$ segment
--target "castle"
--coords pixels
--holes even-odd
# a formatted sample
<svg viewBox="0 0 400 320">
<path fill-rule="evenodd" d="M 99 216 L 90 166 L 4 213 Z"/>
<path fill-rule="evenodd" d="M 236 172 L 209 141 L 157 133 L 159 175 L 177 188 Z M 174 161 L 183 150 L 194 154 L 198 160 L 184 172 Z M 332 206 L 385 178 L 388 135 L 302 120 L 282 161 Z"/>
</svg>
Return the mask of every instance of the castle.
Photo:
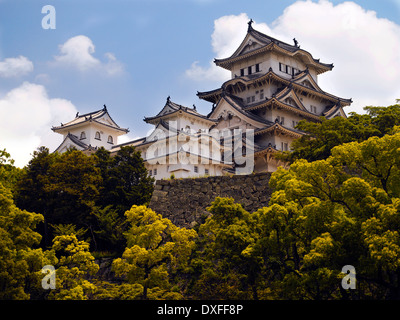
<svg viewBox="0 0 400 320">
<path fill-rule="evenodd" d="M 110 116 L 106 107 L 100 110 L 82 115 L 77 114 L 74 120 L 51 129 L 55 132 L 63 134 L 64 140 L 55 151 L 63 152 L 71 147 L 91 153 L 101 146 L 115 154 L 121 146 L 130 145 L 140 151 L 150 175 L 158 180 L 171 177 L 182 178 L 209 175 L 223 175 L 225 171 L 239 174 L 255 172 L 273 172 L 280 166 L 286 166 L 274 157 L 276 153 L 290 150 L 291 141 L 306 134 L 295 128 L 300 120 L 320 122 L 322 117 L 329 119 L 339 116 L 346 117 L 343 108 L 351 104 L 352 100 L 338 97 L 323 91 L 318 84 L 318 75 L 333 70 L 333 64 L 322 63 L 300 47 L 296 39 L 292 45 L 273 38 L 254 29 L 250 19 L 246 36 L 233 54 L 227 58 L 214 60 L 216 65 L 231 71 L 231 79 L 223 83 L 221 87 L 210 91 L 196 93 L 199 98 L 212 103 L 211 112 L 207 115 L 198 114 L 195 105 L 191 108 L 177 104 L 168 97 L 165 104 L 157 115 L 150 117 L 145 117 L 144 121 L 154 126 L 152 133 L 146 137 L 122 144 L 116 144 L 117 137 L 128 132 L 128 129 L 120 128 Z"/>
</svg>

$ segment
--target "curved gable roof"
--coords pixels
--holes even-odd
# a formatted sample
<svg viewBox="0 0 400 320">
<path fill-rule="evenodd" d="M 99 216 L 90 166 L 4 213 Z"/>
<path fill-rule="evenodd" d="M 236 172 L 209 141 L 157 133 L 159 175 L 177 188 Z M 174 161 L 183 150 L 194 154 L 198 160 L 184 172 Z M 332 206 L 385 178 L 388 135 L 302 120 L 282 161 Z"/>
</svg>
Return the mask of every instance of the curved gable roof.
<svg viewBox="0 0 400 320">
<path fill-rule="evenodd" d="M 267 125 L 272 124 L 272 122 L 245 110 L 244 109 L 244 105 L 241 98 L 225 93 L 223 93 L 221 98 L 218 103 L 208 115 L 207 117 L 211 118 L 215 117 L 219 110 L 223 102 L 225 102 L 235 111 L 245 118 L 247 118 L 246 122 L 251 122 L 256 123 L 258 127 L 264 127 L 267 123 Z"/>
<path fill-rule="evenodd" d="M 62 122 L 60 126 L 51 127 L 53 131 L 57 131 L 62 130 L 66 128 L 69 128 L 83 124 L 87 122 L 95 122 L 117 130 L 125 132 L 129 132 L 129 129 L 121 128 L 112 118 L 108 112 L 107 108 L 105 104 L 103 109 L 84 114 L 80 115 L 77 112 L 75 119 L 72 120 L 64 124 Z"/>
<path fill-rule="evenodd" d="M 68 145 L 68 141 L 69 143 L 69 144 L 75 147 L 79 150 L 84 150 L 88 148 L 90 146 L 80 140 L 75 135 L 68 133 L 62 142 L 56 149 L 54 152 L 58 152 Z"/>
<path fill-rule="evenodd" d="M 291 45 L 267 35 L 252 28 L 251 23 L 249 23 L 249 27 L 246 35 L 242 42 L 236 50 L 230 57 L 222 59 L 214 59 L 215 64 L 226 69 L 231 70 L 232 64 L 234 62 L 254 55 L 267 50 L 277 50 L 292 56 L 300 56 L 310 64 L 315 66 L 319 74 L 333 69 L 333 64 L 322 63 L 319 59 L 315 59 L 309 52 L 302 49 L 297 44 Z M 246 51 L 245 49 L 248 45 L 250 40 L 255 42 L 260 45 L 255 46 L 253 50 Z"/>
<path fill-rule="evenodd" d="M 150 117 L 146 117 L 145 116 L 144 121 L 148 123 L 155 124 L 162 120 L 163 118 L 167 118 L 174 114 L 183 113 L 200 119 L 204 121 L 213 122 L 215 122 L 211 119 L 208 119 L 207 116 L 202 115 L 198 112 L 197 111 L 195 107 L 191 108 L 180 105 L 171 101 L 169 97 L 168 97 L 166 103 L 162 109 L 156 116 Z"/>
<path fill-rule="evenodd" d="M 335 103 L 339 100 L 342 106 L 347 106 L 352 103 L 352 99 L 347 99 L 338 97 L 326 92 L 321 89 L 309 73 L 307 69 L 298 74 L 292 79 L 286 79 L 276 73 L 271 68 L 265 73 L 248 76 L 248 75 L 238 77 L 228 80 L 222 84 L 221 88 L 204 92 L 197 92 L 198 97 L 207 101 L 215 103 L 220 99 L 223 92 L 225 90 L 230 86 L 240 83 L 244 86 L 249 86 L 250 84 L 254 84 L 272 79 L 288 86 L 292 85 L 294 89 L 301 90 L 315 94 L 334 103 Z M 304 85 L 304 81 L 308 81 L 311 86 Z"/>
</svg>

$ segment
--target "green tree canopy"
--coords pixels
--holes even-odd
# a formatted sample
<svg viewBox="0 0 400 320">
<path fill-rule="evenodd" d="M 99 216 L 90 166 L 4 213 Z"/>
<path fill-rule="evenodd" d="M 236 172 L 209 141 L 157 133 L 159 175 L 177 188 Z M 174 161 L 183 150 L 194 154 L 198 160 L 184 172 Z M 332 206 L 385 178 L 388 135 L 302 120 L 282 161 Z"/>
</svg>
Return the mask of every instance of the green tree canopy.
<svg viewBox="0 0 400 320">
<path fill-rule="evenodd" d="M 192 276 L 195 280 L 192 284 L 189 292 L 197 298 L 202 299 L 258 299 L 256 288 L 260 273 L 260 266 L 257 259 L 250 255 L 246 248 L 252 244 L 256 235 L 253 230 L 253 222 L 249 213 L 243 209 L 241 205 L 234 202 L 233 198 L 223 198 L 217 197 L 210 207 L 206 209 L 213 213 L 199 229 L 199 237 L 196 243 L 196 252 L 191 262 L 192 272 Z"/>
<path fill-rule="evenodd" d="M 57 258 L 57 263 L 55 264 L 56 280 L 56 288 L 49 291 L 48 299 L 53 300 L 86 300 L 92 298 L 98 287 L 86 278 L 91 275 L 95 275 L 99 271 L 99 266 L 94 262 L 94 258 L 89 250 L 89 245 L 87 242 L 78 240 L 75 234 L 66 235 L 56 236 L 53 240 L 53 245 L 50 251 L 54 252 Z"/>
<path fill-rule="evenodd" d="M 386 135 L 381 138 L 373 137 L 361 143 L 354 142 L 335 147 L 329 159 L 312 162 L 300 160 L 291 165 L 290 170 L 279 170 L 271 177 L 271 185 L 275 190 L 269 207 L 260 210 L 259 215 L 272 216 L 264 221 L 273 221 L 272 217 L 281 216 L 280 223 L 274 224 L 275 232 L 270 228 L 262 228 L 267 232 L 262 238 L 261 242 L 275 234 L 275 243 L 281 250 L 279 261 L 284 268 L 280 270 L 280 281 L 272 284 L 278 297 L 316 299 L 349 298 L 349 293 L 339 287 L 336 279 L 341 278 L 341 268 L 345 265 L 353 265 L 357 271 L 357 292 L 350 293 L 361 298 L 400 298 L 400 287 L 397 282 L 392 281 L 400 272 L 400 252 L 398 211 L 399 207 L 400 133 Z M 259 243 L 261 251 L 270 248 L 269 244 Z M 278 240 L 278 230 L 284 230 L 285 234 L 281 234 Z M 270 257 L 272 252 L 268 249 L 266 256 Z"/>
<path fill-rule="evenodd" d="M 115 259 L 112 266 L 118 276 L 125 276 L 130 284 L 139 284 L 142 288 L 141 299 L 155 299 L 159 298 L 168 299 L 179 299 L 183 297 L 179 291 L 172 288 L 169 280 L 171 276 L 179 271 L 184 271 L 187 266 L 188 260 L 194 245 L 195 231 L 177 227 L 169 219 L 163 218 L 152 210 L 144 206 L 133 206 L 130 210 L 126 212 L 126 217 L 130 225 L 130 229 L 126 232 L 127 246 L 121 258 Z"/>
<path fill-rule="evenodd" d="M 3 186 L 0 181 L 0 299 L 29 299 L 32 293 L 34 293 L 41 278 L 39 274 L 42 267 L 47 264 L 51 263 L 55 260 L 50 254 L 37 247 L 41 239 L 41 235 L 34 231 L 37 224 L 43 221 L 43 216 L 39 214 L 33 213 L 17 208 L 12 199 L 11 191 Z"/>
<path fill-rule="evenodd" d="M 93 156 L 87 156 L 80 151 L 76 150 L 70 150 L 62 154 L 54 153 L 50 153 L 47 148 L 42 147 L 35 151 L 31 160 L 25 169 L 17 184 L 15 194 L 16 203 L 20 208 L 36 212 L 43 214 L 45 220 L 41 232 L 44 236 L 44 247 L 51 245 L 51 231 L 48 225 L 65 224 L 73 224 L 80 228 L 84 228 L 93 229 L 94 218 L 92 215 L 102 182 L 102 178 L 100 174 L 100 170 L 95 166 L 97 159 Z"/>
<path fill-rule="evenodd" d="M 311 161 L 326 159 L 331 155 L 331 150 L 336 146 L 350 142 L 362 142 L 373 136 L 381 137 L 388 133 L 392 132 L 394 126 L 400 125 L 400 104 L 384 107 L 365 107 L 366 113 L 362 115 L 352 112 L 348 118 L 336 117 L 330 120 L 326 120 L 325 118 L 321 118 L 321 122 L 315 123 L 313 122 L 301 121 L 296 128 L 308 133 L 292 143 L 291 147 L 292 151 L 284 153 L 280 158 L 291 163 L 298 159 L 304 159 Z"/>
<path fill-rule="evenodd" d="M 100 169 L 103 182 L 97 202 L 95 215 L 97 219 L 97 226 L 95 232 L 99 239 L 98 243 L 100 248 L 119 252 L 123 253 L 125 246 L 125 239 L 123 234 L 126 230 L 126 221 L 124 213 L 134 205 L 144 205 L 150 201 L 154 186 L 154 179 L 149 176 L 140 153 L 130 146 L 122 147 L 115 155 L 111 156 L 109 151 L 101 147 L 96 153 L 97 160 L 96 167 Z"/>
<path fill-rule="evenodd" d="M 14 162 L 15 162 L 11 157 L 11 155 L 4 149 L 5 150 L 0 150 L 0 181 L 5 187 L 11 189 L 9 190 L 14 190 L 15 185 L 20 177 L 22 173 L 23 170 L 18 168 L 14 166 Z"/>
<path fill-rule="evenodd" d="M 144 205 L 150 201 L 153 189 L 154 179 L 150 177 L 144 165 L 140 152 L 136 151 L 134 147 L 130 146 L 125 146 L 120 148 L 116 154 L 111 157 L 109 152 L 101 148 L 96 153 L 98 159 L 97 166 L 100 170 L 104 182 L 99 201 L 100 206 L 103 207 L 110 205 L 114 206 L 122 216 L 124 212 L 130 209 L 132 205 Z"/>
</svg>

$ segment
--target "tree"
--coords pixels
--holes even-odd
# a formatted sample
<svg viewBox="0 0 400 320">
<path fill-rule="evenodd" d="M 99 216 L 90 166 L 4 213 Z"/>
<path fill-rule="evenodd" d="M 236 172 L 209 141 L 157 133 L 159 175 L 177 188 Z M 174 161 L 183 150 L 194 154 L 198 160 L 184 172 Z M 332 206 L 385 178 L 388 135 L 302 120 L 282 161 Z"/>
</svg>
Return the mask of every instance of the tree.
<svg viewBox="0 0 400 320">
<path fill-rule="evenodd" d="M 136 151 L 134 147 L 123 147 L 112 157 L 108 151 L 101 147 L 96 153 L 97 160 L 96 167 L 100 170 L 103 181 L 102 187 L 100 189 L 100 195 L 96 204 L 96 210 L 94 214 L 97 220 L 97 226 L 94 231 L 98 238 L 98 248 L 105 250 L 110 250 L 119 253 L 123 253 L 125 246 L 125 239 L 122 234 L 126 231 L 126 220 L 124 214 L 133 205 L 144 205 L 150 201 L 154 185 L 154 179 L 149 176 L 140 153 Z"/>
<path fill-rule="evenodd" d="M 41 213 L 45 218 L 39 232 L 43 235 L 44 247 L 51 244 L 49 229 L 47 221 L 52 213 L 55 205 L 53 195 L 46 188 L 49 183 L 49 170 L 52 165 L 58 158 L 58 154 L 54 153 L 49 153 L 49 148 L 41 147 L 34 151 L 33 156 L 26 167 L 25 167 L 21 176 L 17 181 L 14 193 L 16 205 L 20 208 L 33 212 Z"/>
<path fill-rule="evenodd" d="M 104 208 L 109 205 L 113 205 L 121 214 L 130 209 L 132 205 L 144 205 L 150 201 L 154 185 L 154 179 L 149 176 L 140 153 L 131 146 L 122 147 L 112 158 L 106 150 L 100 148 L 96 153 L 98 160 L 97 165 L 100 170 L 104 182 L 99 201 L 99 205 Z"/>
<path fill-rule="evenodd" d="M 332 156 L 325 160 L 310 162 L 299 160 L 292 164 L 289 170 L 279 170 L 273 174 L 270 183 L 274 190 L 269 207 L 259 210 L 260 217 L 264 217 L 264 233 L 253 247 L 254 254 L 262 255 L 266 261 L 276 259 L 278 266 L 275 271 L 278 281 L 272 281 L 271 286 L 277 297 L 297 299 L 305 298 L 312 299 L 385 298 L 398 299 L 400 295 L 400 287 L 397 280 L 400 274 L 400 239 L 398 231 L 400 226 L 398 215 L 399 205 L 400 133 L 381 137 L 373 137 L 361 143 L 354 142 L 335 147 L 332 151 Z M 341 268 L 345 265 L 353 265 L 357 272 L 357 290 L 350 293 L 338 286 L 337 279 L 342 278 Z"/>
<path fill-rule="evenodd" d="M 43 216 L 39 214 L 33 213 L 17 208 L 12 199 L 11 191 L 3 186 L 0 181 L 0 299 L 28 299 L 37 293 L 37 287 L 41 278 L 40 271 L 43 266 L 54 262 L 55 257 L 39 248 L 34 248 L 40 243 L 41 235 L 34 231 L 37 224 L 43 221 Z"/>
<path fill-rule="evenodd" d="M 121 255 L 125 248 L 126 244 L 126 240 L 124 236 L 124 232 L 126 231 L 127 225 L 125 217 L 121 217 L 119 212 L 113 205 L 109 205 L 103 208 L 97 207 L 94 215 L 96 218 L 96 225 L 93 231 L 96 237 L 97 250 L 110 251 Z"/>
<path fill-rule="evenodd" d="M 373 136 L 382 137 L 386 134 L 392 132 L 393 127 L 400 124 L 400 104 L 384 107 L 375 107 L 369 106 L 364 108 L 367 113 L 361 115 L 351 111 L 349 118 L 336 117 L 329 120 L 321 117 L 321 122 L 316 123 L 304 121 L 301 121 L 296 128 L 308 133 L 295 141 L 291 144 L 292 152 L 286 152 L 277 157 L 283 160 L 292 163 L 298 159 L 304 159 L 311 161 L 326 159 L 331 155 L 331 150 L 336 146 L 350 142 L 362 142 Z"/>
<path fill-rule="evenodd" d="M 102 178 L 99 169 L 95 167 L 96 161 L 95 156 L 88 156 L 77 150 L 71 150 L 60 155 L 57 160 L 50 167 L 48 171 L 48 184 L 45 185 L 45 192 L 52 195 L 53 206 L 51 212 L 45 217 L 48 223 L 54 224 L 73 224 L 80 228 L 87 228 L 90 232 L 91 238 L 96 248 L 96 241 L 94 233 L 95 218 L 94 220 L 95 205 L 102 182 Z"/>
<path fill-rule="evenodd" d="M 368 106 L 364 108 L 367 112 L 370 117 L 371 117 L 372 123 L 380 132 L 379 136 L 382 137 L 383 135 L 392 133 L 392 127 L 400 125 L 400 104 L 395 104 L 397 105 L 393 105 L 386 107 L 382 107 Z"/>
<path fill-rule="evenodd" d="M 56 288 L 51 290 L 47 298 L 51 300 L 86 300 L 91 298 L 96 293 L 97 287 L 87 279 L 87 276 L 95 275 L 99 269 L 99 266 L 94 262 L 94 258 L 89 251 L 89 245 L 87 242 L 78 240 L 75 234 L 56 236 L 53 240 L 53 245 L 51 251 L 54 252 L 58 260 L 57 264 L 55 264 L 56 280 Z"/>
<path fill-rule="evenodd" d="M 371 123 L 371 118 L 367 115 L 361 115 L 353 114 L 353 116 L 348 118 L 336 117 L 330 120 L 321 117 L 321 122 L 315 123 L 313 122 L 301 121 L 296 128 L 307 133 L 307 134 L 293 141 L 291 147 L 292 151 L 284 153 L 281 158 L 286 161 L 293 162 L 298 159 L 304 159 L 311 161 L 326 159 L 331 155 L 331 151 L 334 147 L 344 143 L 355 141 L 360 142 L 380 133 Z"/>
<path fill-rule="evenodd" d="M 41 147 L 34 151 L 33 156 L 26 167 L 16 186 L 16 203 L 20 208 L 36 212 L 45 213 L 47 205 L 50 201 L 49 195 L 45 192 L 45 187 L 48 183 L 48 172 L 51 166 L 56 160 L 58 154 L 53 154 L 49 153 L 49 148 Z"/>
<path fill-rule="evenodd" d="M 122 234 L 126 231 L 126 220 L 124 214 L 133 205 L 144 205 L 150 201 L 154 185 L 154 179 L 149 176 L 140 153 L 136 151 L 133 146 L 123 147 L 112 157 L 110 152 L 102 148 L 96 151 L 96 166 L 100 171 L 102 177 L 103 183 L 100 189 L 100 194 L 96 203 L 96 210 L 94 214 L 97 220 L 97 227 L 94 231 L 99 239 L 98 243 L 100 248 L 104 250 L 109 250 L 123 253 L 125 246 L 125 239 Z"/>
<path fill-rule="evenodd" d="M 121 258 L 115 259 L 113 263 L 113 268 L 117 275 L 121 276 L 125 276 L 130 284 L 137 284 L 142 286 L 142 290 L 141 299 L 181 299 L 182 295 L 172 287 L 169 281 L 171 275 L 175 274 L 179 271 L 184 271 L 187 266 L 187 262 L 194 245 L 195 231 L 177 227 L 168 219 L 164 218 L 147 207 L 134 205 L 130 210 L 125 213 L 127 220 L 130 224 L 130 228 L 125 234 L 127 241 L 127 246 Z"/>
<path fill-rule="evenodd" d="M 16 183 L 21 175 L 23 170 L 18 168 L 14 166 L 14 162 L 15 162 L 11 157 L 11 155 L 4 149 L 2 150 L 0 150 L 0 181 L 5 187 L 10 189 L 11 190 L 15 189 L 14 188 Z"/>
<path fill-rule="evenodd" d="M 102 180 L 99 169 L 95 167 L 96 159 L 92 156 L 88 156 L 77 150 L 71 150 L 60 155 L 58 159 L 50 167 L 48 173 L 48 183 L 45 187 L 45 191 L 53 195 L 54 207 L 50 219 L 52 224 L 61 223 L 73 223 L 79 226 L 88 226 L 95 203 L 99 194 L 99 190 Z"/>
<path fill-rule="evenodd" d="M 115 156 L 111 157 L 101 149 L 95 153 L 99 158 L 98 165 L 101 170 L 104 181 L 100 204 L 104 207 L 108 205 L 114 205 L 122 214 L 126 211 L 130 209 L 132 205 L 144 205 L 150 201 L 154 186 L 154 179 L 149 176 L 140 153 L 131 146 L 127 146 L 120 149 Z"/>
<path fill-rule="evenodd" d="M 213 215 L 207 218 L 206 222 L 199 227 L 199 236 L 196 242 L 196 252 L 191 262 L 193 282 L 190 286 L 190 291 L 196 298 L 205 299 L 258 299 L 257 286 L 260 279 L 260 266 L 258 257 L 252 256 L 247 248 L 254 242 L 255 234 L 253 228 L 254 223 L 251 218 L 250 214 L 242 208 L 241 204 L 236 204 L 232 198 L 223 198 L 217 197 L 208 209 Z"/>
<path fill-rule="evenodd" d="M 21 208 L 36 212 L 42 213 L 45 219 L 42 233 L 44 236 L 44 247 L 51 245 L 51 233 L 49 228 L 49 224 L 73 224 L 80 228 L 86 228 L 90 230 L 92 238 L 95 244 L 95 240 L 93 232 L 95 204 L 99 195 L 99 190 L 102 184 L 102 180 L 99 169 L 95 167 L 96 161 L 96 156 L 88 156 L 77 150 L 70 150 L 60 155 L 57 153 L 50 153 L 47 148 L 42 147 L 35 151 L 32 160 L 30 161 L 16 187 L 16 203 Z"/>
<path fill-rule="evenodd" d="M 16 202 L 19 207 L 30 211 L 42 213 L 45 219 L 41 232 L 44 242 L 43 247 L 51 246 L 52 230 L 48 225 L 67 224 L 74 224 L 78 229 L 86 228 L 89 232 L 95 250 L 123 251 L 124 243 L 123 235 L 125 219 L 123 214 L 134 204 L 140 205 L 150 201 L 154 179 L 149 177 L 140 154 L 132 147 L 122 147 L 115 156 L 111 157 L 109 152 L 101 147 L 94 155 L 88 156 L 77 150 L 73 149 L 62 154 L 52 153 L 45 147 L 41 147 L 36 151 L 17 184 L 15 194 Z"/>
</svg>

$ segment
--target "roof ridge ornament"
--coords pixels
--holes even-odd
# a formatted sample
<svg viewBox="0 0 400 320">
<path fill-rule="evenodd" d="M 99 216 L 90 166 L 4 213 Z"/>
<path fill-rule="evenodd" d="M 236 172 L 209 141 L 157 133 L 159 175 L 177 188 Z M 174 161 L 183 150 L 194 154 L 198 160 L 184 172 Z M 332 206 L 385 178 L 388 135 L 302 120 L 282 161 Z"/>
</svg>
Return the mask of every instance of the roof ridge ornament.
<svg viewBox="0 0 400 320">
<path fill-rule="evenodd" d="M 294 44 L 294 45 L 296 48 L 300 48 L 300 45 L 299 45 L 297 40 L 295 39 L 297 38 L 293 38 Z"/>
<path fill-rule="evenodd" d="M 248 23 L 248 31 L 253 30 L 252 24 L 255 22 L 251 19 L 250 20 Z"/>
</svg>

